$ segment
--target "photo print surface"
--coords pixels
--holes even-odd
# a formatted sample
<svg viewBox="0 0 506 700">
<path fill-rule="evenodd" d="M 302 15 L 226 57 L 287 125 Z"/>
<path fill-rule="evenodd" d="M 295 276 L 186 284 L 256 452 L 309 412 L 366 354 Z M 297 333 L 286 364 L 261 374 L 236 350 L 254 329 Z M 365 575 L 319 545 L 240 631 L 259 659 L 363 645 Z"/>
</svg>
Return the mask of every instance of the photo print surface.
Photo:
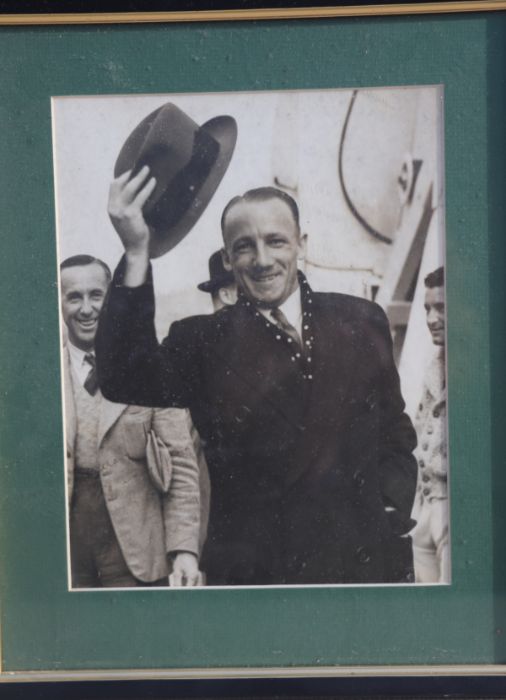
<svg viewBox="0 0 506 700">
<path fill-rule="evenodd" d="M 167 587 L 435 584 L 450 583 L 445 347 L 446 325 L 444 284 L 443 95 L 441 86 L 238 93 L 54 97 L 52 104 L 57 218 L 67 492 L 68 580 L 71 589 Z"/>
</svg>

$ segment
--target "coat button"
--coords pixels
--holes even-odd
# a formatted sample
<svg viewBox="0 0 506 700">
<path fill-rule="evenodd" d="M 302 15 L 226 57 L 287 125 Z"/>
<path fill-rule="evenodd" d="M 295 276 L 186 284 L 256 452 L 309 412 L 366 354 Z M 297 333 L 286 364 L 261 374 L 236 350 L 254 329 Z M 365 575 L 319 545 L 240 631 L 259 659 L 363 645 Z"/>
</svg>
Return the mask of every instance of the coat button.
<svg viewBox="0 0 506 700">
<path fill-rule="evenodd" d="M 427 496 L 431 493 L 431 489 L 429 487 L 425 487 L 422 492 L 423 494 L 423 495 Z"/>
<path fill-rule="evenodd" d="M 422 444 L 422 449 L 423 451 L 427 451 L 429 446 L 427 441 Z"/>
<path fill-rule="evenodd" d="M 422 481 L 425 482 L 425 483 L 430 481 L 430 477 L 426 474 L 428 473 L 424 473 L 422 477 Z"/>
<path fill-rule="evenodd" d="M 365 478 L 363 472 L 359 470 L 358 470 L 353 474 L 353 479 L 356 485 L 360 488 L 364 485 L 365 481 Z"/>
<path fill-rule="evenodd" d="M 235 420 L 236 422 L 241 423 L 245 421 L 251 413 L 251 409 L 247 406 L 245 405 L 241 405 L 238 409 L 238 410 L 235 416 Z"/>
<path fill-rule="evenodd" d="M 437 408 L 436 407 L 433 411 L 433 415 L 435 418 L 439 418 L 440 414 L 440 410 Z"/>
<path fill-rule="evenodd" d="M 423 459 L 419 459 L 419 465 L 421 469 L 425 468 L 425 463 Z"/>
<path fill-rule="evenodd" d="M 369 562 L 370 560 L 370 555 L 366 547 L 360 546 L 357 550 L 357 554 L 359 562 L 364 564 Z"/>
</svg>

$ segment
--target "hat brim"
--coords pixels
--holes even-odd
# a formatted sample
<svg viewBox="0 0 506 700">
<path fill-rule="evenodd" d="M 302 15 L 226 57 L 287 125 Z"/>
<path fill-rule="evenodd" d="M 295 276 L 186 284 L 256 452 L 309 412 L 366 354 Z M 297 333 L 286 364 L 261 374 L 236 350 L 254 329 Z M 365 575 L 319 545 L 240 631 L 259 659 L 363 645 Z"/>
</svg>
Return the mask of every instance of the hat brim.
<svg viewBox="0 0 506 700">
<path fill-rule="evenodd" d="M 203 282 L 197 285 L 197 288 L 203 292 L 212 293 L 216 291 L 221 288 L 226 287 L 234 283 L 234 279 L 233 275 L 226 275 L 228 276 L 215 277 L 214 279 Z"/>
<path fill-rule="evenodd" d="M 188 234 L 200 217 L 211 200 L 227 169 L 234 151 L 237 137 L 237 124 L 231 116 L 222 115 L 211 119 L 200 127 L 213 137 L 219 144 L 219 153 L 207 176 L 197 191 L 190 205 L 177 222 L 173 225 L 150 227 L 151 232 L 149 253 L 151 258 L 159 257 L 172 249 Z M 122 147 L 114 168 L 114 176 L 117 177 L 123 173 L 134 168 L 147 135 L 163 106 L 150 114 L 135 128 Z"/>
</svg>

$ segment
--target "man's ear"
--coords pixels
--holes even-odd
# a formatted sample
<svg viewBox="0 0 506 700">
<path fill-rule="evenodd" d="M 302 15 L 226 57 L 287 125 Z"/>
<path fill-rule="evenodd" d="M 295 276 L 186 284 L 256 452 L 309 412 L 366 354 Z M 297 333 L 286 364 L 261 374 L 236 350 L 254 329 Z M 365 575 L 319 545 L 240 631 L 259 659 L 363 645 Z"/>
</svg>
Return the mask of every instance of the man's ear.
<svg viewBox="0 0 506 700">
<path fill-rule="evenodd" d="M 235 286 L 229 285 L 230 286 L 223 287 L 218 290 L 218 294 L 221 301 L 224 305 L 229 306 L 234 305 L 237 300 L 237 292 Z"/>
<path fill-rule="evenodd" d="M 222 260 L 224 268 L 228 271 L 232 271 L 232 267 L 230 261 L 228 253 L 224 247 L 221 250 L 221 252 Z"/>
<path fill-rule="evenodd" d="M 306 258 L 307 246 L 307 241 L 308 237 L 307 233 L 300 234 L 298 245 L 299 249 L 298 258 L 300 260 L 305 260 Z"/>
</svg>

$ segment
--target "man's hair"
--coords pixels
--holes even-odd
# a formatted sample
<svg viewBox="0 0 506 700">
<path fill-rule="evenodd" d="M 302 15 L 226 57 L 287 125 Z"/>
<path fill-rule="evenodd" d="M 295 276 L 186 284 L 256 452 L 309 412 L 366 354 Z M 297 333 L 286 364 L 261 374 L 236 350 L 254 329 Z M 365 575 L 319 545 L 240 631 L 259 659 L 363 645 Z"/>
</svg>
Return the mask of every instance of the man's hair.
<svg viewBox="0 0 506 700">
<path fill-rule="evenodd" d="M 441 266 L 427 275 L 424 281 L 426 288 L 433 288 L 440 287 L 444 286 L 444 267 Z"/>
<path fill-rule="evenodd" d="M 242 202 L 264 202 L 273 199 L 278 199 L 285 203 L 289 208 L 291 212 L 298 231 L 300 231 L 300 219 L 298 206 L 294 198 L 282 190 L 271 186 L 267 186 L 249 190 L 242 195 L 232 198 L 225 207 L 221 219 L 221 229 L 223 234 L 225 230 L 226 218 L 229 211 L 233 206 Z"/>
<path fill-rule="evenodd" d="M 100 259 L 90 255 L 83 254 L 72 256 L 64 260 L 60 265 L 60 272 L 67 268 L 85 266 L 93 264 L 97 264 L 102 267 L 106 274 L 107 282 L 110 283 L 112 276 L 111 271 L 108 265 Z"/>
</svg>

